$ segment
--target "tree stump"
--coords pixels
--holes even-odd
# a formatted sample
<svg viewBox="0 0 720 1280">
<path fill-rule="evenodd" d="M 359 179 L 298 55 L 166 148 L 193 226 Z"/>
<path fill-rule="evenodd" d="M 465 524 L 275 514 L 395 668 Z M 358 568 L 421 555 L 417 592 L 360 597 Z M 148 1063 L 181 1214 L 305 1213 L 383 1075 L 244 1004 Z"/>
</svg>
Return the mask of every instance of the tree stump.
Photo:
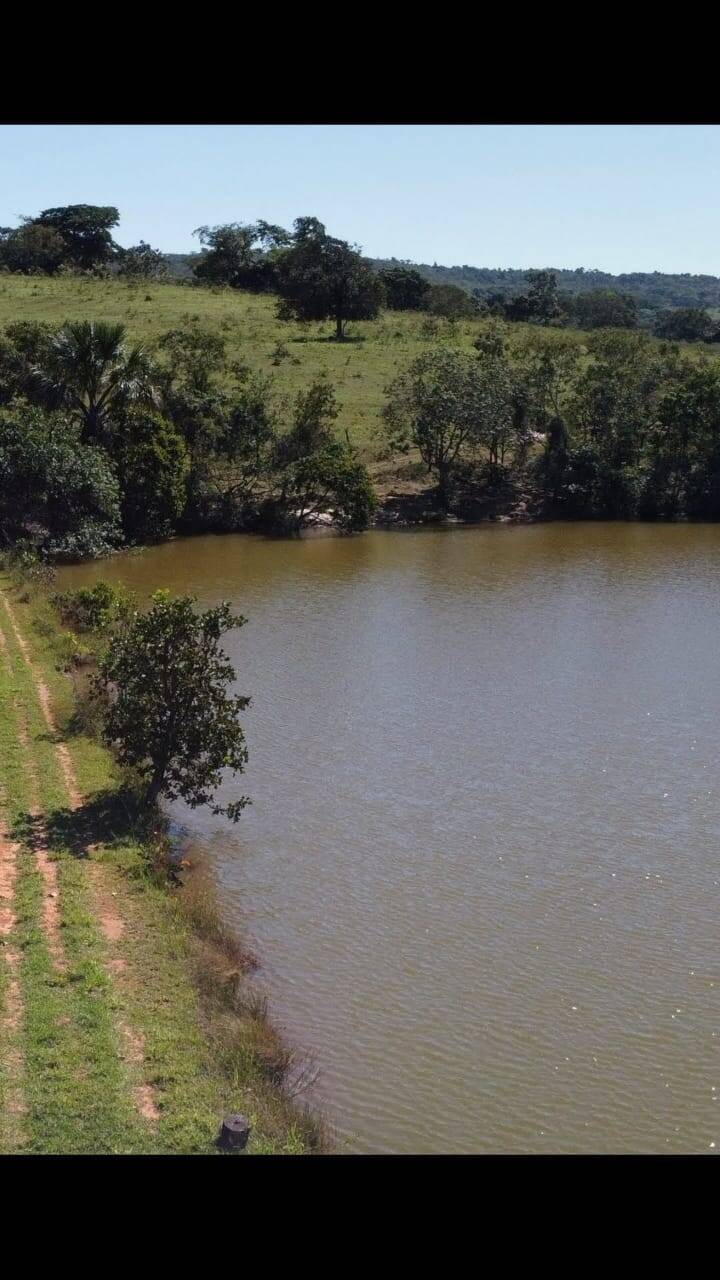
<svg viewBox="0 0 720 1280">
<path fill-rule="evenodd" d="M 242 1114 L 231 1114 L 224 1117 L 217 1141 L 219 1147 L 226 1150 L 241 1150 L 246 1147 L 251 1130 L 249 1122 Z"/>
</svg>

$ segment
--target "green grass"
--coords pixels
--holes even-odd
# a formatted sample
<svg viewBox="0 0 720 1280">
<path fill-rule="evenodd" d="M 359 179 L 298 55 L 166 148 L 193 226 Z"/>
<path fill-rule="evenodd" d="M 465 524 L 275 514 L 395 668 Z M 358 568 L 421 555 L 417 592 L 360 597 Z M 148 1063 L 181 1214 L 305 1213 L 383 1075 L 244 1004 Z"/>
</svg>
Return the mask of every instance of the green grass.
<svg viewBox="0 0 720 1280">
<path fill-rule="evenodd" d="M 346 432 L 366 462 L 379 461 L 386 449 L 380 429 L 380 415 L 388 382 L 420 352 L 442 341 L 469 347 L 486 324 L 483 320 L 458 321 L 431 320 L 432 333 L 428 330 L 428 317 L 415 313 L 386 312 L 374 321 L 349 323 L 346 343 L 332 342 L 333 323 L 303 325 L 276 319 L 274 298 L 230 291 L 188 287 L 174 284 L 132 286 L 116 281 L 40 278 L 0 275 L 0 325 L 19 320 L 45 321 L 57 325 L 72 319 L 99 319 L 124 323 L 132 340 L 150 343 L 170 328 L 197 323 L 225 338 L 229 360 L 243 360 L 257 370 L 273 375 L 278 396 L 290 396 L 307 387 L 313 378 L 325 372 L 335 387 L 340 408 L 337 429 L 342 436 Z M 278 342 L 284 342 L 290 355 L 274 366 L 273 354 Z M 519 335 L 527 326 L 513 326 Z M 552 342 L 557 331 L 552 330 L 547 339 Z"/>
<path fill-rule="evenodd" d="M 0 1124 L 0 1150 L 53 1153 L 212 1152 L 223 1113 L 242 1110 L 252 1122 L 250 1153 L 295 1153 L 324 1148 L 322 1127 L 294 1108 L 281 1083 L 286 1052 L 268 1023 L 262 1002 L 243 969 L 241 948 L 225 933 L 212 904 L 197 902 L 190 891 L 171 891 L 152 858 L 157 846 L 145 839 L 115 775 L 111 758 L 95 740 L 66 732 L 74 709 L 69 681 L 57 664 L 65 647 L 47 598 L 11 587 L 8 577 L 0 576 L 0 589 L 9 593 L 18 626 L 51 693 L 56 721 L 71 755 L 85 804 L 71 811 L 53 740 L 44 722 L 32 674 L 21 654 L 4 609 L 0 609 L 0 624 L 8 647 L 9 669 L 0 656 L 0 801 L 5 825 L 20 843 L 15 896 L 16 924 L 8 941 L 19 952 L 23 1017 L 19 1036 L 0 1036 L 0 1103 L 17 1084 L 10 1063 L 19 1037 L 23 1059 L 20 1083 L 26 1108 L 18 1124 Z M 42 922 L 44 887 L 33 852 L 37 823 L 27 815 L 35 793 L 43 815 L 49 852 L 58 872 L 60 934 L 67 964 L 63 972 L 53 966 Z M 96 915 L 98 882 L 116 903 L 126 927 L 110 961 L 108 944 Z M 137 1084 L 151 1085 L 160 1112 L 156 1126 L 141 1117 L 132 1102 Z M 143 1063 L 129 1063 L 122 1051 L 122 1025 L 129 1026 L 144 1039 Z M 0 946 L 0 1019 L 11 974 Z"/>
</svg>

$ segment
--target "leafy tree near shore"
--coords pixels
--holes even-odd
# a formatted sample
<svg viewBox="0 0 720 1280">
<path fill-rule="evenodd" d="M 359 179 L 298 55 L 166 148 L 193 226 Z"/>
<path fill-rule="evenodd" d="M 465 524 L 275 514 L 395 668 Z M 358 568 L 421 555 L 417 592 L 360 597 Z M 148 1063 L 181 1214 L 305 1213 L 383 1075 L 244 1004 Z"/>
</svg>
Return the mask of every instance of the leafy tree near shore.
<svg viewBox="0 0 720 1280">
<path fill-rule="evenodd" d="M 7 404 L 17 396 L 26 396 L 32 368 L 36 363 L 46 361 L 54 334 L 50 325 L 27 321 L 19 321 L 7 326 L 0 338 L 0 404 Z"/>
<path fill-rule="evenodd" d="M 109 458 L 103 449 L 82 443 L 78 424 L 70 422 L 61 414 L 47 414 L 38 409 L 16 404 L 0 413 L 0 538 L 7 544 L 30 536 L 40 548 L 59 558 L 71 559 L 108 554 L 121 540 L 118 484 Z"/>
<path fill-rule="evenodd" d="M 52 338 L 42 363 L 33 366 L 28 381 L 28 392 L 38 402 L 52 408 L 63 408 L 81 421 L 84 440 L 107 442 L 112 433 L 111 418 L 133 403 L 153 407 L 156 399 L 155 381 L 149 360 L 140 345 L 129 349 L 125 345 L 125 327 L 121 324 L 82 321 L 67 324 Z"/>
<path fill-rule="evenodd" d="M 377 315 L 384 298 L 383 286 L 370 264 L 364 261 L 358 249 L 341 240 L 327 235 L 325 227 L 314 218 L 296 219 L 292 247 L 278 254 L 276 285 L 281 300 L 278 306 L 278 317 L 282 319 L 317 320 L 333 319 L 336 326 L 336 341 L 344 341 L 346 323 L 350 320 L 372 319 Z"/>
<path fill-rule="evenodd" d="M 158 339 L 153 352 L 158 360 L 156 379 L 163 411 L 182 435 L 194 456 L 212 450 L 225 421 L 227 409 L 226 397 L 219 380 L 226 369 L 226 344 L 221 336 L 202 326 L 188 325 L 169 330 Z"/>
<path fill-rule="evenodd" d="M 249 799 L 242 797 L 222 807 L 212 800 L 226 769 L 241 774 L 249 756 L 238 714 L 250 705 L 247 697 L 227 693 L 236 673 L 219 643 L 223 635 L 245 624 L 245 618 L 232 614 L 228 601 L 199 613 L 191 595 L 173 599 L 167 591 L 159 591 L 152 598 L 152 607 L 146 614 L 135 613 L 127 626 L 114 635 L 100 664 L 96 686 L 107 706 L 102 736 L 114 748 L 121 763 L 134 769 L 142 780 L 148 807 L 162 798 L 183 800 L 192 808 L 210 803 L 212 811 L 236 822 Z"/>
<path fill-rule="evenodd" d="M 128 538 L 136 542 L 158 542 L 170 536 L 185 507 L 186 497 L 186 481 L 189 469 L 188 455 L 183 439 L 161 415 L 135 413 L 124 422 L 112 445 L 122 491 L 121 506 L 123 527 Z"/>
<path fill-rule="evenodd" d="M 337 419 L 339 411 L 334 389 L 326 377 L 320 376 L 306 390 L 298 392 L 293 405 L 293 418 L 290 430 L 277 440 L 274 463 L 278 468 L 305 457 L 331 443 L 333 439 L 333 422 Z"/>
<path fill-rule="evenodd" d="M 279 497 L 271 501 L 274 526 L 285 531 L 298 531 L 306 525 L 312 516 L 330 512 L 334 524 L 345 533 L 355 532 L 366 529 L 377 504 L 370 477 L 364 465 L 356 459 L 352 449 L 341 441 L 330 441 L 320 448 L 297 459 L 284 468 L 279 477 L 281 488 Z"/>
<path fill-rule="evenodd" d="M 411 444 L 417 448 L 428 471 L 436 476 L 439 503 L 446 508 L 449 501 L 453 472 L 458 464 L 482 446 L 487 448 L 493 461 L 498 459 L 501 438 L 512 426 L 512 389 L 504 361 L 492 354 L 476 359 L 462 351 L 446 348 L 438 348 L 421 354 L 388 388 L 389 399 L 383 413 L 391 443 L 397 448 L 407 450 Z"/>
</svg>

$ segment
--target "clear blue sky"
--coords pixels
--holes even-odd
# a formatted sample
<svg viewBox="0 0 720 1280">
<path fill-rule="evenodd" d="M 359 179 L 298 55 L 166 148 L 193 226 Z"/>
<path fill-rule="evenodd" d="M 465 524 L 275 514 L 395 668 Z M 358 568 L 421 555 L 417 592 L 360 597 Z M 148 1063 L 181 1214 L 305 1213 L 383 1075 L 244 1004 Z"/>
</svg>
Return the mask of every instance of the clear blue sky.
<svg viewBox="0 0 720 1280">
<path fill-rule="evenodd" d="M 198 247 L 191 233 L 199 224 L 262 219 L 288 226 L 299 215 L 317 215 L 333 234 L 360 244 L 367 255 L 492 267 L 581 266 L 612 271 L 662 271 L 720 274 L 720 126 L 377 126 L 136 126 L 0 126 L 0 225 L 14 225 L 20 214 L 34 214 L 44 207 L 72 203 L 114 204 L 122 215 L 116 237 L 124 246 L 144 239 L 166 251 L 185 252 Z"/>
</svg>

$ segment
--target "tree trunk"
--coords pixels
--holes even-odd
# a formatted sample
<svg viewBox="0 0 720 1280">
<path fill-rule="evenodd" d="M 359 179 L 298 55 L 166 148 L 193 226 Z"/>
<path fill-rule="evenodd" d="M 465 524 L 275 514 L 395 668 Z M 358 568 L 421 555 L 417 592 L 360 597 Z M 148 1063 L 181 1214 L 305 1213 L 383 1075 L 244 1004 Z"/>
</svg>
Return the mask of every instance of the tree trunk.
<svg viewBox="0 0 720 1280">
<path fill-rule="evenodd" d="M 146 795 L 146 803 L 148 807 L 154 807 L 156 804 L 161 792 L 164 780 L 165 771 L 165 767 L 157 766 L 150 782 Z"/>
<path fill-rule="evenodd" d="M 336 319 L 336 339 L 339 343 L 344 340 L 344 336 L 343 329 L 344 323 L 340 314 L 337 314 Z"/>
</svg>

